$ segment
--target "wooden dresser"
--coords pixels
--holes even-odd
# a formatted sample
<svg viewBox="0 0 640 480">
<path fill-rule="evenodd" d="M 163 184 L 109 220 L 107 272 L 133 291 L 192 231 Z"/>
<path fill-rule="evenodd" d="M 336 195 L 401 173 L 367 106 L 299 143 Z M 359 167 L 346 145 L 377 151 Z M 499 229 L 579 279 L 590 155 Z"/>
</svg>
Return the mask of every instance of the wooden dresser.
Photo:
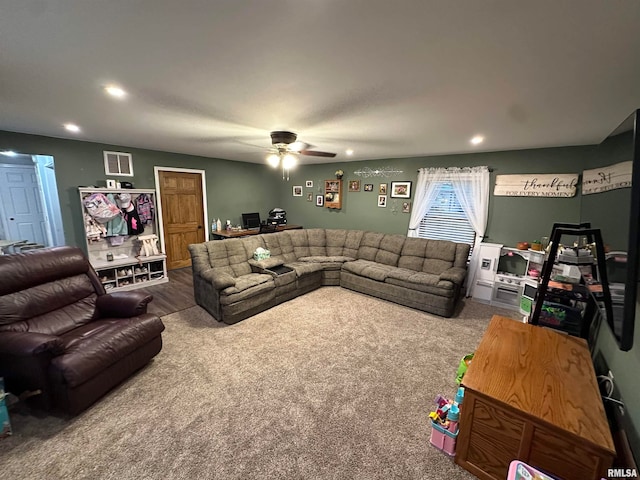
<svg viewBox="0 0 640 480">
<path fill-rule="evenodd" d="M 588 347 L 585 340 L 499 316 L 494 316 L 479 346 L 464 378 L 465 396 L 461 411 L 460 427 L 455 462 L 481 479 L 505 480 L 511 460 L 518 459 L 564 480 L 597 480 L 605 477 L 615 455 L 614 446 L 602 403 Z"/>
</svg>

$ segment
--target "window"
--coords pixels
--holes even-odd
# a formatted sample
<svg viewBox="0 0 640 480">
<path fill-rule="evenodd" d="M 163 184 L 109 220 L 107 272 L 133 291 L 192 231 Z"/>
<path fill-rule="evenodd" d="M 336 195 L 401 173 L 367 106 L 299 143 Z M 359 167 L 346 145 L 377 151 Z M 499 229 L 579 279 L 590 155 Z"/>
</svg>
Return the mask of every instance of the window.
<svg viewBox="0 0 640 480">
<path fill-rule="evenodd" d="M 440 186 L 439 191 L 428 212 L 423 218 L 418 228 L 418 237 L 431 239 L 446 240 L 461 243 L 467 243 L 473 248 L 476 234 L 459 202 L 452 185 L 451 182 L 439 182 Z"/>
<path fill-rule="evenodd" d="M 119 176 L 133 176 L 132 157 L 130 153 L 107 151 L 104 151 L 105 174 Z"/>
</svg>

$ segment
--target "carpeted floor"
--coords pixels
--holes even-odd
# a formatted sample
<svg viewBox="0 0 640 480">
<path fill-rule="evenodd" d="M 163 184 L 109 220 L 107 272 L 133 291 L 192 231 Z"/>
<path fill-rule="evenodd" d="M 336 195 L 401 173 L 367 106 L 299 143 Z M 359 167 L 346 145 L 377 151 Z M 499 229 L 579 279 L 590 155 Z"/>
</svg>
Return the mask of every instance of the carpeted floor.
<svg viewBox="0 0 640 480">
<path fill-rule="evenodd" d="M 0 478 L 15 479 L 314 479 L 475 479 L 429 443 L 430 429 L 428 415 L 438 392 L 452 397 L 455 392 L 455 372 L 461 356 L 474 351 L 492 314 L 516 315 L 468 300 L 456 318 L 444 319 L 336 287 L 326 287 L 295 299 L 232 326 L 217 323 L 203 310 L 196 306 L 162 318 L 166 326 L 163 350 L 152 363 L 84 413 L 72 419 L 37 415 L 23 408 L 11 411 L 14 435 L 0 442 Z"/>
</svg>

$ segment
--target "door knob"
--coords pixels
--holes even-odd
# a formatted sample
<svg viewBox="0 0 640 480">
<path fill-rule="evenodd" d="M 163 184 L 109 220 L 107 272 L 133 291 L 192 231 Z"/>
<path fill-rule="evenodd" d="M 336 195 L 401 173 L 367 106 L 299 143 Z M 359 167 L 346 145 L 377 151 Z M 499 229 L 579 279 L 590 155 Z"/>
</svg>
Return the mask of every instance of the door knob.
<svg viewBox="0 0 640 480">
<path fill-rule="evenodd" d="M 196 228 L 201 229 L 203 228 L 202 225 L 197 225 L 199 226 Z"/>
</svg>

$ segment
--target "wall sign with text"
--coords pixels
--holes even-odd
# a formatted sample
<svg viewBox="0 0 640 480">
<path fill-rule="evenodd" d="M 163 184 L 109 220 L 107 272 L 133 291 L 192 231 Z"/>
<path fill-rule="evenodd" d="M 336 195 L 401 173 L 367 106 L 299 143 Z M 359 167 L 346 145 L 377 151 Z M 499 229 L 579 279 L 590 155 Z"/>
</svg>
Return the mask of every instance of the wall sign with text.
<svg viewBox="0 0 640 480">
<path fill-rule="evenodd" d="M 582 195 L 604 192 L 615 189 L 631 187 L 632 183 L 632 161 L 627 161 L 616 164 L 591 170 L 583 171 L 582 186 Z"/>
<path fill-rule="evenodd" d="M 578 182 L 578 174 L 524 174 L 522 175 L 497 175 L 494 190 L 494 196 L 515 196 L 538 197 L 573 197 L 576 193 L 576 186 Z"/>
</svg>

